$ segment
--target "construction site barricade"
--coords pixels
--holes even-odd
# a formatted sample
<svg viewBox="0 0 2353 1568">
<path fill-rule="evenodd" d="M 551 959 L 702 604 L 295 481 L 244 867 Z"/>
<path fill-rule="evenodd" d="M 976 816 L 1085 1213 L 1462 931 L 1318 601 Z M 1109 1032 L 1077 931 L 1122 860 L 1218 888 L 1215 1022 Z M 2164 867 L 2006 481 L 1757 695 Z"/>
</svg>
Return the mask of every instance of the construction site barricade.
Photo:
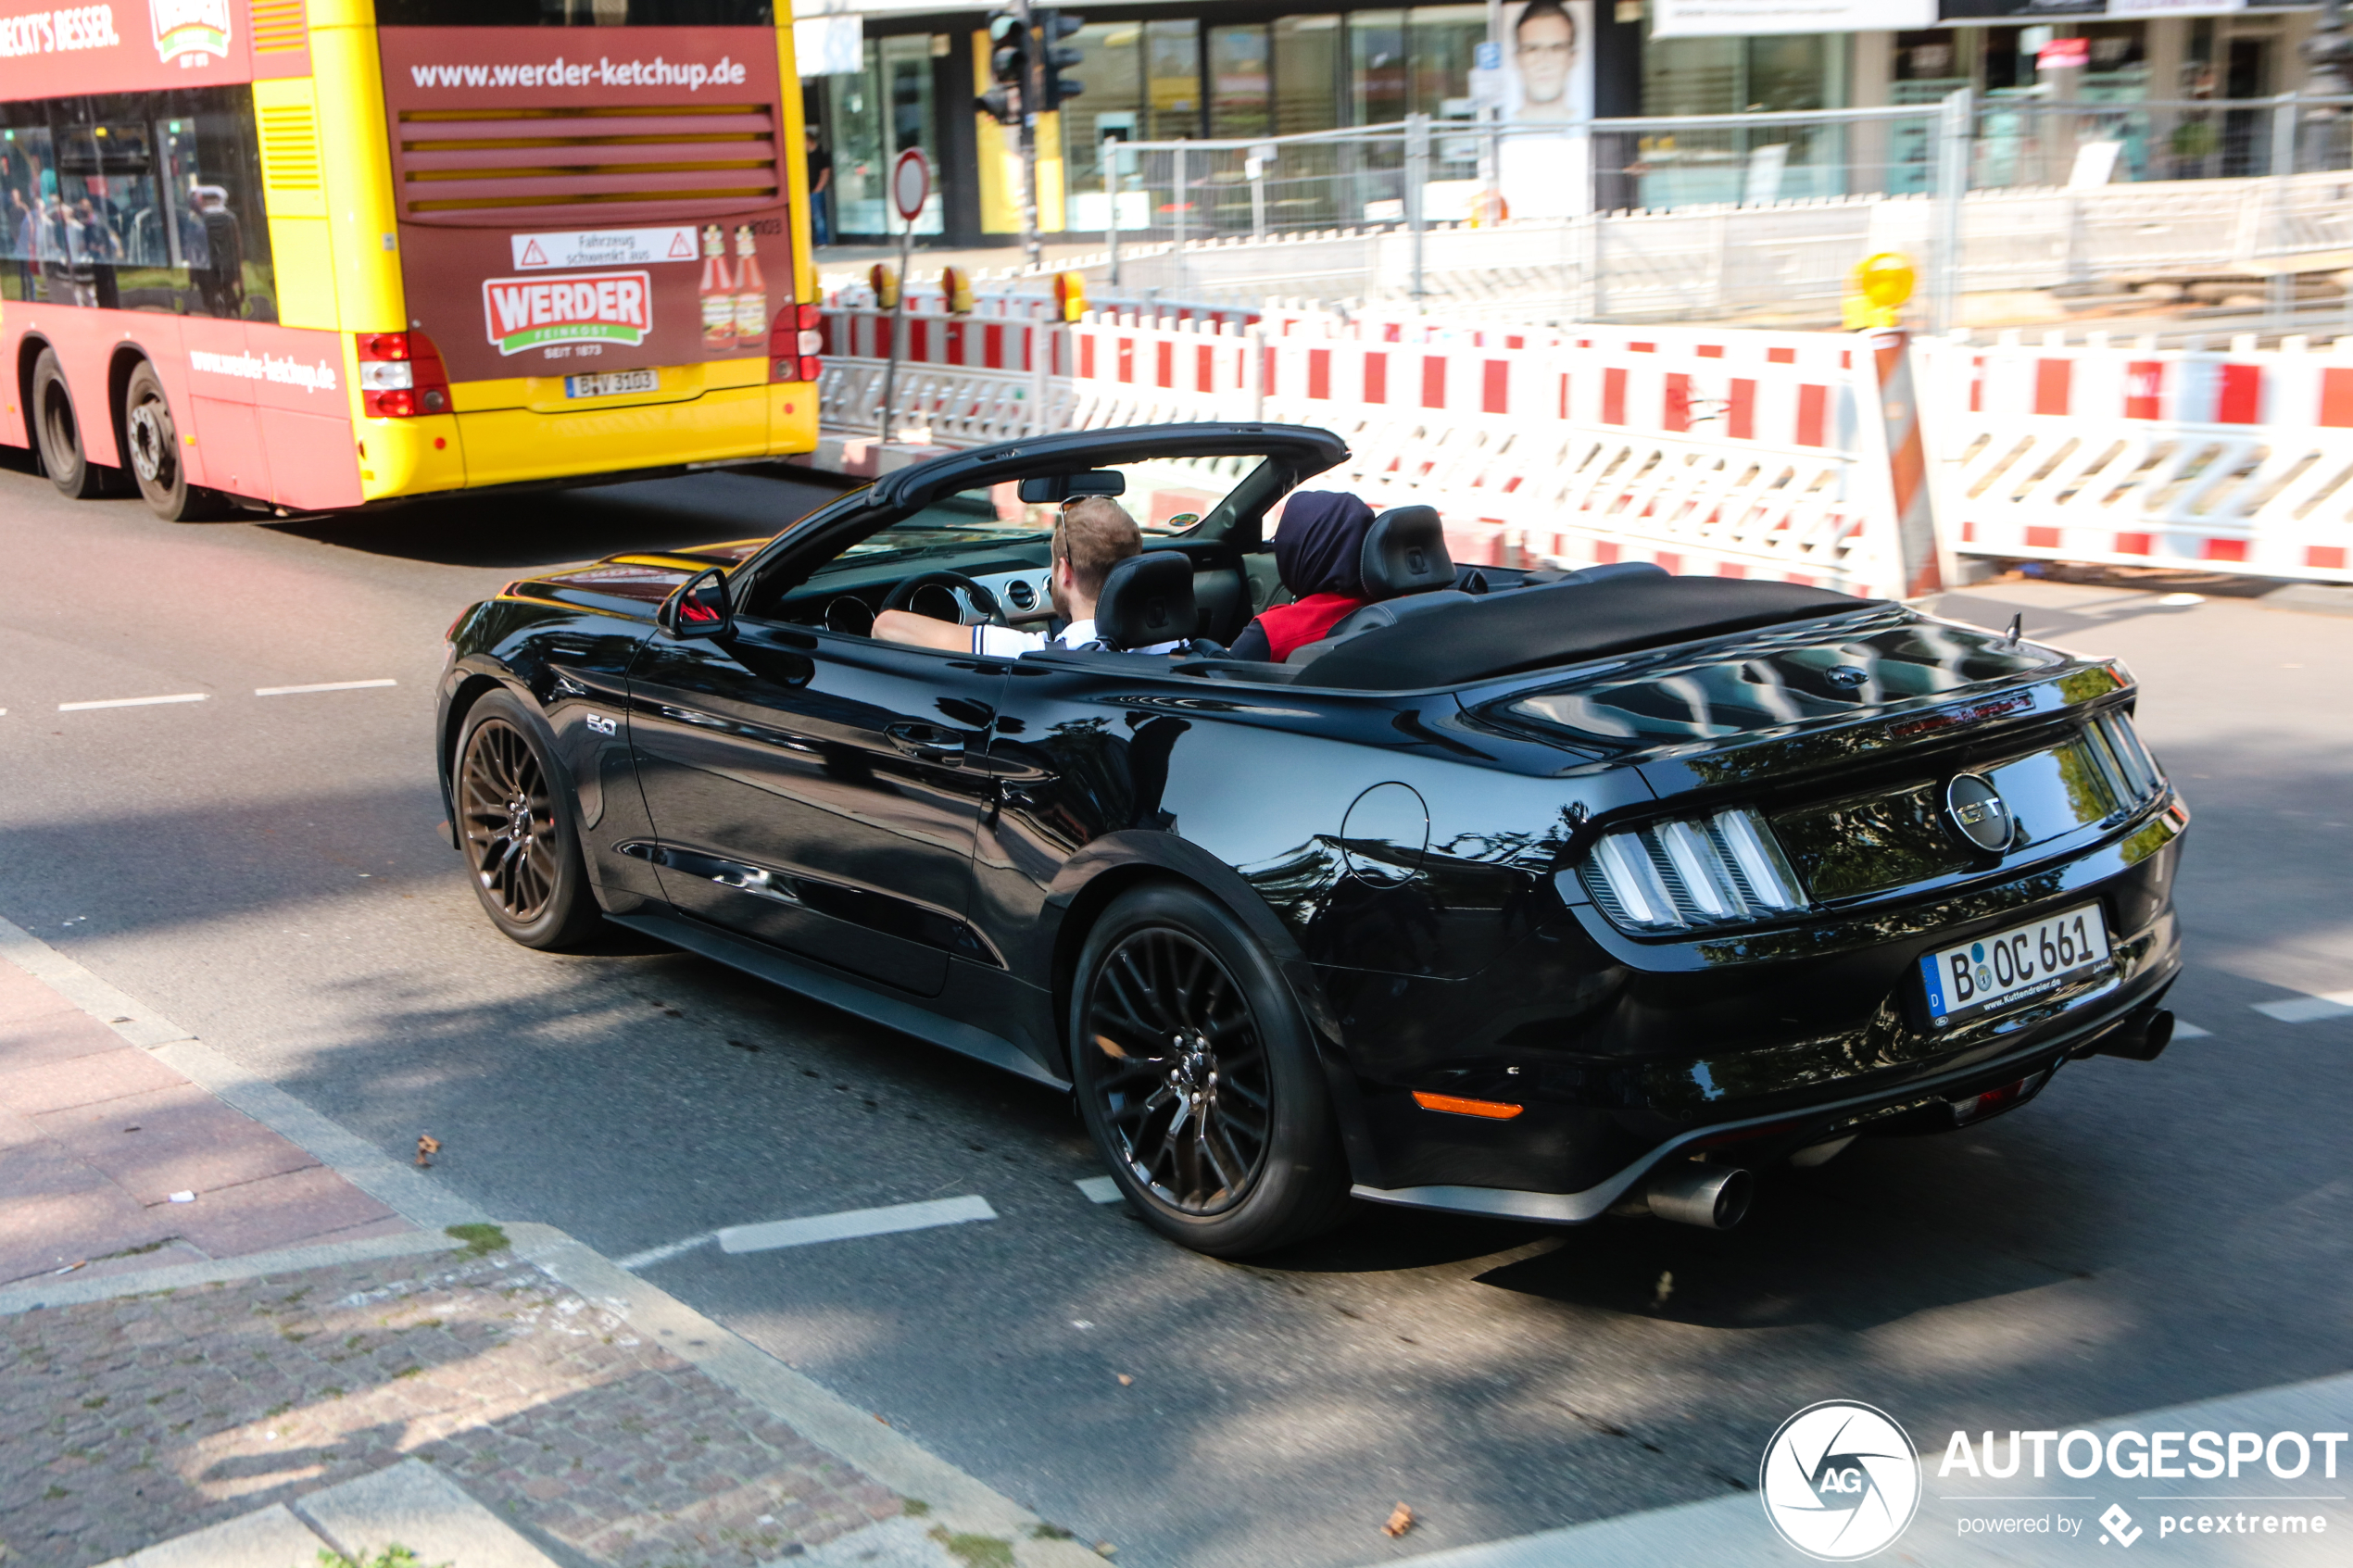
<svg viewBox="0 0 2353 1568">
<path fill-rule="evenodd" d="M 2120 344 L 2100 333 L 2072 345 L 2056 332 L 2034 344 L 2014 332 L 1987 345 L 1949 338 L 1920 345 L 1940 524 L 1956 552 L 1981 557 L 2208 570 L 2289 578 L 2353 583 L 2353 339 L 2317 352 L 2300 337 L 2259 352 L 2252 336 L 2235 338 L 2227 351 L 2157 348 L 2150 340 Z"/>
</svg>

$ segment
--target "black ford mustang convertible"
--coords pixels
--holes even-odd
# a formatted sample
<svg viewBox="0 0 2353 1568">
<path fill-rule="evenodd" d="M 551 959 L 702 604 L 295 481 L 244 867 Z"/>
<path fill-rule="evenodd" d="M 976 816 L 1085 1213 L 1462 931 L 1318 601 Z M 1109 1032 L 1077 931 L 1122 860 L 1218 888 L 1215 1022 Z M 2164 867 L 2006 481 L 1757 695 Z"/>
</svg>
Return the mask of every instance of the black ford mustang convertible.
<svg viewBox="0 0 2353 1568">
<path fill-rule="evenodd" d="M 1565 1223 L 1640 1211 L 1716 1227 L 1738 1221 L 1755 1169 L 1826 1160 L 1854 1137 L 1952 1130 L 2017 1108 L 2078 1058 L 2154 1058 L 2171 1030 L 2160 1002 L 2180 964 L 2170 888 L 2187 812 L 2133 731 L 2133 684 L 2123 668 L 1837 592 L 1617 566 L 1574 571 L 1454 566 L 1428 508 L 1384 513 L 1363 543 L 1367 604 L 1278 664 L 1234 659 L 1222 646 L 1280 593 L 1264 521 L 1284 495 L 1346 456 L 1329 432 L 1272 425 L 1204 424 L 1066 433 L 959 454 L 887 474 L 763 540 L 612 558 L 519 582 L 460 617 L 439 699 L 437 754 L 455 832 L 492 921 L 521 943 L 560 948 L 610 920 L 1072 1093 L 1110 1170 L 1149 1223 L 1190 1247 L 1231 1256 L 1270 1248 L 1332 1224 L 1353 1199 Z M 1141 516 L 1186 506 L 1105 581 L 1092 646 L 992 659 L 874 638 L 883 608 L 1044 628 L 1053 502 L 1123 491 Z"/>
</svg>

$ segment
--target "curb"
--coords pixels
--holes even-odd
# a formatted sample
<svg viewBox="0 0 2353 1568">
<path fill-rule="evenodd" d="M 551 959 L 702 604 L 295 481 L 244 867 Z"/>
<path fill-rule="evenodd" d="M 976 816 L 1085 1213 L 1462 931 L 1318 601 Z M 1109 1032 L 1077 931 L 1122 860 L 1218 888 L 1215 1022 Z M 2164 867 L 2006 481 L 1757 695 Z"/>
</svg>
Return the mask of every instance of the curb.
<svg viewBox="0 0 2353 1568">
<path fill-rule="evenodd" d="M 76 1281 L 69 1279 L 16 1286 L 0 1292 L 0 1315 L 12 1315 L 40 1309 L 69 1306 L 354 1262 L 448 1251 L 467 1247 L 466 1242 L 438 1232 L 419 1232 L 284 1249 L 208 1262 L 171 1265 Z"/>
<path fill-rule="evenodd" d="M 853 1465 L 902 1497 L 924 1500 L 949 1533 L 1010 1539 L 1016 1562 L 1035 1568 L 1101 1568 L 1102 1558 L 1076 1542 L 1038 1537 L 1043 1521 L 1037 1515 L 736 1335 L 552 1226 L 516 1222 L 505 1226 L 518 1257 L 657 1337 L 664 1349 L 694 1364 L 715 1381 L 765 1409 L 820 1448 Z"/>
<path fill-rule="evenodd" d="M 1101 1568 L 1103 1558 L 1076 1541 L 1052 1536 L 1040 1517 L 690 1307 L 555 1227 L 528 1222 L 503 1223 L 516 1257 L 651 1333 L 667 1349 L 902 1498 L 925 1501 L 945 1534 L 1003 1542 L 1018 1568 Z M 422 1229 L 418 1234 L 367 1238 L 84 1280 L 27 1285 L 0 1292 L 0 1314 L 83 1303 L 346 1262 L 455 1250 L 468 1244 L 445 1233 L 446 1226 L 491 1223 L 487 1214 L 217 1051 L 16 924 L 0 918 L 0 956 L 46 983 L 125 1039 L 150 1051 L 228 1104 L 285 1137 Z"/>
</svg>

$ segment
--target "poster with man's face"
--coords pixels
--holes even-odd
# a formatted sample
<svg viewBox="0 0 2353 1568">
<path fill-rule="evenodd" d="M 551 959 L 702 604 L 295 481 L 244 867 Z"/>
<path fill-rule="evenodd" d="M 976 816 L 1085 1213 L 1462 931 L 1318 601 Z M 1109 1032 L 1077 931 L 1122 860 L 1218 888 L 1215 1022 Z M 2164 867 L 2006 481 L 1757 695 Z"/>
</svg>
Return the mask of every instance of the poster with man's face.
<svg viewBox="0 0 2353 1568">
<path fill-rule="evenodd" d="M 1507 117 L 1515 119 L 1567 120 L 1591 114 L 1591 69 L 1592 0 L 1518 0 L 1504 6 Z"/>
<path fill-rule="evenodd" d="M 1566 123 L 1590 118 L 1592 105 L 1592 0 L 1515 0 L 1504 6 L 1504 119 L 1519 124 Z M 1499 153 L 1498 182 L 1509 215 L 1514 218 L 1578 216 L 1591 209 L 1590 140 L 1524 132 L 1504 137 Z"/>
</svg>

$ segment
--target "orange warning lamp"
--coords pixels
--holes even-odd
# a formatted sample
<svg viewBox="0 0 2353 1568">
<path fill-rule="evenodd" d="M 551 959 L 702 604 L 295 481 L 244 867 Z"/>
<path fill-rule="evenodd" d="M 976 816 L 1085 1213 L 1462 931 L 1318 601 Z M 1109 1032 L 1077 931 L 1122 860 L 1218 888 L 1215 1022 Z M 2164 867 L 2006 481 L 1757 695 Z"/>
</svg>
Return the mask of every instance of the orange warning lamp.
<svg viewBox="0 0 2353 1568">
<path fill-rule="evenodd" d="M 1061 319 L 1066 322 L 1075 322 L 1080 320 L 1087 309 L 1084 275 L 1076 271 L 1065 271 L 1054 275 L 1054 295 Z"/>
<path fill-rule="evenodd" d="M 1899 324 L 1901 307 L 1912 296 L 1918 277 L 1910 259 L 1900 253 L 1878 253 L 1857 263 L 1850 274 L 1851 291 L 1845 302 L 1846 325 L 1855 329 L 1890 329 Z"/>
<path fill-rule="evenodd" d="M 877 308 L 886 309 L 896 308 L 900 300 L 900 286 L 897 271 L 887 264 L 878 262 L 870 269 L 870 282 Z"/>
<path fill-rule="evenodd" d="M 968 314 L 974 309 L 975 299 L 968 274 L 963 269 L 951 266 L 944 269 L 940 275 L 940 288 L 946 309 L 952 314 Z"/>
</svg>

